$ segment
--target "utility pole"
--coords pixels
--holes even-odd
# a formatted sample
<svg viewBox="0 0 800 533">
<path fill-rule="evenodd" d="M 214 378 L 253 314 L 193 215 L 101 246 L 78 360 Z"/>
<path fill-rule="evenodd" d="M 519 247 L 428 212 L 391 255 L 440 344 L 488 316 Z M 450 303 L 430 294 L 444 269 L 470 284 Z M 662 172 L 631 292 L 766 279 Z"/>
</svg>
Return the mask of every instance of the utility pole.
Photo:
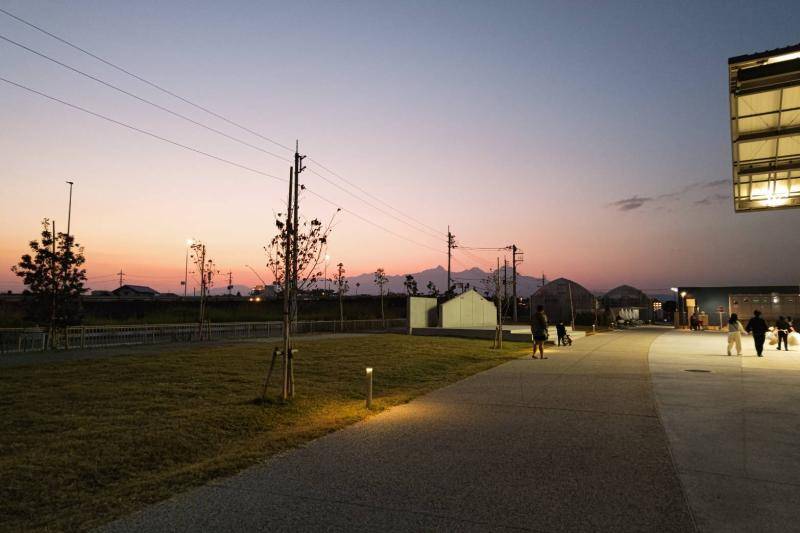
<svg viewBox="0 0 800 533">
<path fill-rule="evenodd" d="M 123 284 L 124 273 L 122 268 L 122 266 L 120 270 L 117 274 L 119 277 L 119 286 L 121 287 Z"/>
<path fill-rule="evenodd" d="M 508 295 L 508 278 L 507 280 L 508 263 L 507 258 L 504 257 L 503 281 L 503 300 L 507 307 Z M 501 312 L 502 315 L 502 309 Z"/>
<path fill-rule="evenodd" d="M 513 317 L 514 323 L 518 321 L 517 289 L 517 265 L 523 262 L 523 253 L 514 243 L 511 247 L 512 251 L 512 295 L 514 300 L 513 305 Z"/>
<path fill-rule="evenodd" d="M 454 235 L 450 231 L 450 226 L 448 225 L 447 241 L 448 247 L 447 256 L 448 254 L 447 273 L 447 285 L 445 293 L 447 295 L 449 295 L 452 282 L 451 279 L 451 259 L 452 249 L 456 247 Z"/>
<path fill-rule="evenodd" d="M 494 348 L 501 349 L 502 347 L 502 338 L 503 334 L 502 325 L 502 305 L 500 289 L 500 271 L 499 256 L 497 259 L 497 264 L 495 274 L 495 297 L 497 309 L 497 324 L 495 332 Z"/>
<path fill-rule="evenodd" d="M 231 295 L 232 293 L 233 284 L 232 281 L 232 271 L 229 270 L 228 275 L 228 284 L 227 288 L 228 290 L 228 294 Z"/>
</svg>

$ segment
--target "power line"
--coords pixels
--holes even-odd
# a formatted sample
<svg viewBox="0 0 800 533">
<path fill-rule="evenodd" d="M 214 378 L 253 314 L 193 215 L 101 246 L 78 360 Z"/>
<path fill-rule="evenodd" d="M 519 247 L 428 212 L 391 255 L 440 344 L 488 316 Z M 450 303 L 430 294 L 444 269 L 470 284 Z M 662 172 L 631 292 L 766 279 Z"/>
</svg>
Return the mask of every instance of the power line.
<svg viewBox="0 0 800 533">
<path fill-rule="evenodd" d="M 88 109 L 47 94 L 7 79 L 0 76 L 0 80 L 11 85 L 74 109 L 123 127 L 143 134 L 184 149 L 251 172 L 277 180 L 286 183 L 286 179 L 252 168 L 189 146 L 180 143 L 151 132 L 101 114 Z"/>
<path fill-rule="evenodd" d="M 291 148 L 243 125 L 173 92 L 160 85 L 130 71 L 71 42 L 55 34 L 4 9 L 0 8 L 0 12 L 50 37 L 131 77 L 225 122 L 255 136 L 292 152 Z M 288 161 L 288 159 L 268 151 L 196 121 L 185 116 L 142 98 L 76 69 L 9 39 L 3 38 L 7 41 L 62 66 L 139 100 L 209 130 L 233 140 L 278 158 Z M 316 160 L 309 158 L 313 163 L 359 191 L 419 225 L 435 232 L 436 239 L 441 236 L 438 230 L 406 214 L 357 185 Z M 418 231 L 424 231 L 404 221 L 397 219 Z M 387 215 L 392 216 L 377 207 L 371 206 Z M 363 202 L 370 204 L 364 200 L 359 198 Z"/>
<path fill-rule="evenodd" d="M 271 152 L 244 140 L 197 121 L 189 117 L 112 84 L 60 61 L 0 34 L 0 39 L 82 76 L 148 105 L 200 127 L 243 145 L 287 162 L 292 163 L 290 159 Z M 341 186 L 317 171 L 310 169 L 313 173 L 335 187 L 376 210 L 416 230 L 427 234 L 438 239 L 440 235 L 418 227 L 373 204 Z M 365 191 L 368 195 L 373 196 Z"/>
<path fill-rule="evenodd" d="M 403 239 L 416 245 L 422 247 L 429 249 L 438 253 L 447 253 L 435 248 L 431 246 L 421 243 L 406 236 L 389 229 L 375 222 L 368 219 L 349 209 L 343 207 L 306 187 L 305 190 L 318 198 L 358 218 L 363 221 L 399 238 Z"/>
<path fill-rule="evenodd" d="M 292 151 L 291 148 L 250 129 L 229 119 L 171 91 L 132 72 L 79 46 L 40 27 L 4 9 L 0 8 L 0 12 L 42 33 L 111 67 L 181 101 L 243 130 L 284 149 Z"/>
<path fill-rule="evenodd" d="M 403 216 L 415 222 L 420 225 L 429 229 L 436 233 L 437 238 L 441 238 L 442 234 L 439 230 L 420 221 L 404 213 L 388 203 L 375 196 L 366 190 L 337 173 L 316 160 L 309 157 L 309 161 L 313 163 L 351 186 Z"/>
<path fill-rule="evenodd" d="M 71 71 L 89 79 L 153 107 L 177 117 L 194 125 L 198 126 L 236 142 L 269 155 L 287 162 L 291 162 L 291 160 L 262 148 L 258 146 L 197 121 L 191 118 L 119 87 L 69 65 L 0 34 L 0 39 Z"/>
<path fill-rule="evenodd" d="M 421 229 L 398 217 L 379 207 L 378 207 L 341 186 L 313 169 L 310 169 L 310 171 L 330 184 L 378 211 L 414 229 L 432 237 L 438 239 L 442 236 L 440 233 L 434 233 L 425 229 Z"/>
<path fill-rule="evenodd" d="M 74 109 L 118 125 L 182 148 L 254 173 L 268 177 L 286 183 L 286 179 L 258 170 L 177 142 L 148 131 L 90 110 L 7 79 L 0 76 L 0 80 L 11 85 Z M 358 218 L 363 221 L 397 237 L 417 245 L 440 253 L 444 252 L 409 238 L 368 219 L 349 209 L 342 207 L 336 203 L 306 187 L 306 191 L 324 201 Z"/>
</svg>

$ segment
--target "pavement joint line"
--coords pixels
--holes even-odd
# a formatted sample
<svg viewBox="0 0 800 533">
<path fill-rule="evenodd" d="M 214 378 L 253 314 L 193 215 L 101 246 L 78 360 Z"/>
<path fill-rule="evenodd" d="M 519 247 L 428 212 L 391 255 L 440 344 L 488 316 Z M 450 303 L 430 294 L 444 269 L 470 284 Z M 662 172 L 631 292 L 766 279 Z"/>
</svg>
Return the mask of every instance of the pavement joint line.
<svg viewBox="0 0 800 533">
<path fill-rule="evenodd" d="M 443 404 L 468 405 L 494 407 L 505 407 L 522 408 L 540 410 L 547 410 L 564 411 L 580 413 L 614 416 L 627 416 L 641 418 L 658 418 L 657 415 L 652 415 L 636 413 L 632 413 L 613 411 L 604 411 L 589 409 L 583 409 L 560 407 L 542 406 L 527 404 L 503 403 L 494 402 L 486 403 L 481 403 L 466 401 L 431 400 L 425 400 L 425 402 Z"/>
<path fill-rule="evenodd" d="M 225 481 L 208 483 L 209 485 L 217 488 L 234 492 L 242 492 L 252 494 L 268 494 L 293 499 L 291 498 L 341 505 L 346 505 L 372 509 L 414 514 L 436 518 L 441 518 L 457 522 L 494 527 L 498 526 L 505 529 L 524 531 L 528 531 L 536 533 L 550 533 L 550 530 L 535 529 L 518 526 L 507 525 L 501 523 L 471 520 L 457 517 L 452 515 L 416 510 L 412 508 L 383 506 L 361 502 L 318 497 L 304 494 L 292 493 L 287 493 L 268 489 L 264 490 L 253 490 L 227 485 Z"/>
<path fill-rule="evenodd" d="M 688 512 L 689 518 L 695 532 L 700 531 L 695 514 L 694 510 L 689 500 L 686 485 L 683 478 L 680 474 L 680 470 L 676 461 L 669 438 L 666 432 L 666 426 L 663 419 L 656 394 L 656 389 L 653 380 L 650 363 L 651 359 L 652 348 L 655 341 L 664 335 L 664 333 L 652 339 L 648 346 L 646 359 L 648 363 L 648 369 L 647 374 L 650 385 L 650 391 L 651 399 L 663 436 L 671 466 L 680 488 L 681 495 L 684 505 Z"/>
<path fill-rule="evenodd" d="M 698 469 L 684 468 L 680 470 L 681 473 L 698 474 L 716 476 L 741 480 L 752 481 L 800 488 L 800 482 L 796 483 L 756 477 L 745 475 L 745 476 L 722 472 L 716 472 Z"/>
</svg>

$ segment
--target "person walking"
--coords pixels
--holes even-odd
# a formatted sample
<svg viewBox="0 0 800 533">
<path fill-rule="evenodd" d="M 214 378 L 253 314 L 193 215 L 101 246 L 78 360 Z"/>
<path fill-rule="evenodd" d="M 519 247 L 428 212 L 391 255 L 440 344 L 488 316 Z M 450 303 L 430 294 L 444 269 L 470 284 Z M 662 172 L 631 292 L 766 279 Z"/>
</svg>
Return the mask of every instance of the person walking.
<svg viewBox="0 0 800 533">
<path fill-rule="evenodd" d="M 537 305 L 537 310 L 533 317 L 531 326 L 533 342 L 533 359 L 536 359 L 536 352 L 538 347 L 540 355 L 539 359 L 545 359 L 543 351 L 543 346 L 548 337 L 548 324 L 547 317 L 544 312 L 544 307 L 541 305 Z"/>
<path fill-rule="evenodd" d="M 758 358 L 759 357 L 763 357 L 762 353 L 766 335 L 768 328 L 766 321 L 761 316 L 761 312 L 758 310 L 754 310 L 754 316 L 749 321 L 745 329 L 747 332 L 752 334 Z"/>
<path fill-rule="evenodd" d="M 775 328 L 777 331 L 778 341 L 778 345 L 777 349 L 780 350 L 781 348 L 781 344 L 783 344 L 786 351 L 788 351 L 788 336 L 790 328 L 790 324 L 785 320 L 783 316 L 779 316 L 779 317 L 775 324 Z"/>
<path fill-rule="evenodd" d="M 734 346 L 736 347 L 737 356 L 741 356 L 742 352 L 741 335 L 746 332 L 740 321 L 738 319 L 738 315 L 734 313 L 729 317 L 728 328 L 728 335 L 727 356 L 732 356 L 731 351 Z"/>
</svg>

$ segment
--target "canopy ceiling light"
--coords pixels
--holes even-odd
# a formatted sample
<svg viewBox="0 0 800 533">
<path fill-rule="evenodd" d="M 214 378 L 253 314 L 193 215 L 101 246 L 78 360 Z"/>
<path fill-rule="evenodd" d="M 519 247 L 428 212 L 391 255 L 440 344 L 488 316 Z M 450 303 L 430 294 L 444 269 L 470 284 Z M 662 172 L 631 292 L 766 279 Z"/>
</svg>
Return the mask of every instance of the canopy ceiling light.
<svg viewBox="0 0 800 533">
<path fill-rule="evenodd" d="M 730 104 L 734 207 L 736 211 L 758 211 L 782 208 L 800 207 L 800 44 L 780 49 L 729 58 Z"/>
</svg>

